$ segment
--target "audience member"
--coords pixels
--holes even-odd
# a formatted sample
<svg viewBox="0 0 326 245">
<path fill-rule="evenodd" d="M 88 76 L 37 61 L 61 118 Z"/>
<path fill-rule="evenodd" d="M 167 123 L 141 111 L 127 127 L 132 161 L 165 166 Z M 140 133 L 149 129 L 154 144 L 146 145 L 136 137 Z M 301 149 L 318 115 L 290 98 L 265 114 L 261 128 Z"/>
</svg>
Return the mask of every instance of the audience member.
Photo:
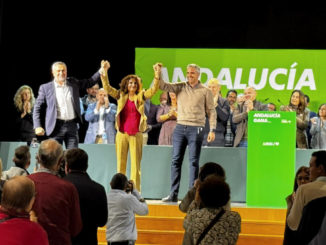
<svg viewBox="0 0 326 245">
<path fill-rule="evenodd" d="M 31 221 L 29 213 L 31 211 L 35 198 L 35 185 L 31 180 L 23 176 L 18 176 L 6 181 L 3 189 L 3 193 L 1 198 L 0 215 L 0 244 L 6 245 L 13 244 L 45 245 L 49 245 L 47 235 L 43 228 L 36 222 Z"/>
<path fill-rule="evenodd" d="M 157 113 L 157 121 L 163 124 L 162 125 L 160 132 L 159 139 L 159 145 L 172 145 L 172 140 L 173 132 L 176 126 L 177 120 L 177 101 L 176 94 L 172 92 L 166 93 L 167 95 L 167 101 L 165 104 L 161 105 Z"/>
<path fill-rule="evenodd" d="M 268 111 L 276 111 L 276 105 L 273 103 L 269 103 L 267 104 L 268 108 Z"/>
<path fill-rule="evenodd" d="M 29 143 L 27 144 L 29 145 L 34 137 L 36 137 L 35 134 L 33 127 L 33 119 L 32 114 L 35 101 L 34 95 L 31 87 L 30 87 L 26 85 L 22 85 L 17 91 L 14 97 L 14 104 L 18 112 L 18 114 L 16 118 L 16 124 L 15 128 L 17 129 L 18 134 L 19 134 L 15 140 L 21 141 Z"/>
<path fill-rule="evenodd" d="M 162 107 L 166 105 L 167 103 L 168 97 L 168 93 L 163 91 L 164 92 L 161 92 L 159 100 L 160 100 L 160 106 Z"/>
<path fill-rule="evenodd" d="M 229 117 L 230 113 L 230 108 L 227 99 L 222 98 L 221 94 L 220 96 L 220 91 L 221 87 L 218 80 L 214 78 L 208 81 L 208 88 L 212 91 L 215 109 L 216 110 L 217 120 L 216 124 L 215 137 L 214 141 L 209 142 L 208 143 L 207 138 L 209 131 L 209 123 L 208 118 L 206 118 L 206 122 L 204 132 L 205 130 L 205 133 L 203 143 L 204 146 L 211 146 L 224 147 L 225 143 L 225 138 L 227 121 Z"/>
<path fill-rule="evenodd" d="M 15 166 L 12 167 L 8 170 L 3 172 L 0 179 L 7 180 L 15 176 L 22 176 L 20 175 L 26 176 L 30 174 L 27 170 L 30 165 L 30 161 L 31 155 L 28 146 L 19 146 L 19 147 L 15 149 L 15 153 L 13 159 L 14 164 L 15 162 Z"/>
<path fill-rule="evenodd" d="M 145 136 L 147 133 L 147 137 L 144 138 L 148 140 L 143 144 L 152 145 L 158 145 L 158 141 L 161 128 L 162 125 L 161 122 L 158 122 L 156 116 L 160 106 L 158 105 L 153 104 L 150 99 L 147 99 L 145 103 L 145 114 L 147 118 L 147 128 L 145 132 L 144 131 Z"/>
<path fill-rule="evenodd" d="M 221 177 L 221 179 L 225 180 L 226 179 L 225 172 L 223 168 L 223 167 L 216 163 L 212 162 L 207 162 L 209 163 L 206 163 L 201 167 L 199 172 L 199 176 L 195 183 L 195 184 L 187 193 L 184 198 L 179 205 L 180 212 L 181 211 L 185 213 L 187 212 L 189 207 L 191 204 L 195 199 L 195 195 L 198 188 L 200 184 L 204 181 L 207 176 L 211 175 L 215 175 Z M 224 208 L 229 211 L 231 207 L 230 204 L 230 199 Z"/>
<path fill-rule="evenodd" d="M 296 127 L 297 125 L 296 134 L 296 147 L 298 148 L 307 149 L 308 147 L 308 143 L 307 139 L 306 128 L 308 127 L 309 119 L 309 112 L 306 108 L 304 96 L 303 92 L 299 90 L 294 90 L 291 95 L 289 103 L 289 105 L 285 106 L 284 105 L 280 107 L 280 111 L 291 111 L 296 112 Z"/>
<path fill-rule="evenodd" d="M 305 101 L 306 109 L 308 110 L 309 114 L 309 120 L 308 127 L 306 129 L 307 138 L 308 142 L 308 148 L 312 148 L 311 146 L 311 142 L 312 134 L 311 136 L 310 131 L 312 124 L 312 122 L 310 120 L 315 117 L 317 117 L 317 113 L 316 113 L 312 111 L 308 108 L 310 103 L 310 98 L 309 96 L 305 94 L 304 97 L 305 97 Z"/>
<path fill-rule="evenodd" d="M 314 117 L 310 120 L 311 122 L 311 126 L 310 133 L 312 137 L 311 142 L 311 148 L 316 149 L 322 149 L 326 150 L 326 104 L 322 104 L 319 108 L 318 113 L 318 117 Z"/>
<path fill-rule="evenodd" d="M 108 96 L 105 90 L 101 88 L 96 95 L 97 101 L 93 103 L 89 104 L 86 112 L 85 119 L 89 122 L 89 126 L 86 135 L 84 144 L 114 144 L 115 142 L 116 131 L 114 126 L 115 124 L 115 117 L 117 110 L 117 106 L 114 104 L 109 102 Z"/>
<path fill-rule="evenodd" d="M 79 91 L 85 89 L 85 88 L 95 84 L 99 78 L 99 72 L 96 72 L 90 79 L 78 80 L 74 78 L 67 78 L 67 67 L 65 63 L 61 62 L 55 62 L 52 66 L 52 74 L 54 78 L 53 81 L 47 83 L 40 86 L 38 96 L 34 107 L 33 118 L 34 126 L 36 135 L 46 135 L 56 140 L 61 144 L 64 142 L 67 149 L 78 147 L 78 127 L 77 122 L 81 123 L 83 121 L 81 116 L 79 95 Z M 46 105 L 45 122 L 45 132 L 41 123 L 41 108 Z"/>
<path fill-rule="evenodd" d="M 86 89 L 87 94 L 81 99 L 82 101 L 83 107 L 85 111 L 86 111 L 89 105 L 93 103 L 97 102 L 97 94 L 100 88 L 98 83 L 97 82 L 94 84 L 89 84 L 87 88 Z"/>
<path fill-rule="evenodd" d="M 297 190 L 298 187 L 302 185 L 310 182 L 309 177 L 309 168 L 304 166 L 303 166 L 299 168 L 296 173 L 294 183 L 294 188 L 292 193 L 286 197 L 287 207 L 287 216 L 292 207 L 294 199 L 295 199 L 295 194 Z"/>
<path fill-rule="evenodd" d="M 178 83 L 168 83 L 160 79 L 160 89 L 169 92 L 174 92 L 177 97 L 177 109 L 178 113 L 177 122 L 173 135 L 173 150 L 171 168 L 171 187 L 170 194 L 161 200 L 165 202 L 177 202 L 181 175 L 181 168 L 186 148 L 188 144 L 189 152 L 190 173 L 189 180 L 189 189 L 193 187 L 195 179 L 197 179 L 198 174 L 200 153 L 204 135 L 204 129 L 206 117 L 204 116 L 208 115 L 210 127 L 210 131 L 208 135 L 208 142 L 214 141 L 215 137 L 216 119 L 216 113 L 214 105 L 213 96 L 211 91 L 199 81 L 200 71 L 200 67 L 195 64 L 189 64 L 187 67 L 187 81 Z"/>
<path fill-rule="evenodd" d="M 86 171 L 88 167 L 88 155 L 84 150 L 76 148 L 77 149 L 70 149 L 65 152 L 66 172 L 66 176 L 64 179 L 72 183 L 78 190 L 81 215 L 83 226 L 82 230 L 76 237 L 72 238 L 72 245 L 98 245 L 97 236 L 97 228 L 105 225 L 108 217 L 107 202 L 106 192 L 103 186 L 97 183 L 90 178 Z"/>
<path fill-rule="evenodd" d="M 128 181 L 127 177 L 124 174 L 118 173 L 113 176 L 110 184 L 111 186 L 111 190 L 108 194 L 108 219 L 106 227 L 106 238 L 109 245 L 134 245 L 137 238 L 137 231 L 135 219 L 135 214 L 140 215 L 148 215 L 148 207 L 146 203 L 134 186 L 132 181 Z"/>
<path fill-rule="evenodd" d="M 85 119 L 85 114 L 82 112 L 86 112 L 89 104 L 95 103 L 96 101 L 96 95 L 99 89 L 99 85 L 97 82 L 94 86 L 93 84 L 89 85 L 90 87 L 86 88 L 86 90 L 87 94 L 81 98 L 80 97 L 81 109 L 81 114 L 83 118 L 83 122 L 80 124 L 79 125 L 78 133 L 79 135 L 79 142 L 82 143 L 85 141 L 86 132 L 88 128 L 89 124 Z"/>
<path fill-rule="evenodd" d="M 140 167 L 142 155 L 143 141 L 143 133 L 147 127 L 146 117 L 144 111 L 145 101 L 153 96 L 158 89 L 161 70 L 159 65 L 154 65 L 155 78 L 153 86 L 146 90 L 142 89 L 141 78 L 136 75 L 129 75 L 123 78 L 120 84 L 120 91 L 110 86 L 107 72 L 110 67 L 110 63 L 107 61 L 101 61 L 101 78 L 103 87 L 111 97 L 117 99 L 118 106 L 115 126 L 117 131 L 116 140 L 117 172 L 125 174 L 126 170 L 128 151 L 130 148 L 131 170 L 131 178 L 134 182 L 138 190 L 140 190 L 140 173 L 141 169 Z"/>
<path fill-rule="evenodd" d="M 314 238 L 310 241 L 308 245 L 324 245 L 326 240 L 326 211 L 325 213 L 322 222 L 322 223 L 318 232 Z"/>
<path fill-rule="evenodd" d="M 226 97 L 230 107 L 230 113 L 226 124 L 225 143 L 224 147 L 233 147 L 234 143 L 234 139 L 236 130 L 236 125 L 232 122 L 233 114 L 234 111 L 237 105 L 236 102 L 237 98 L 237 94 L 236 90 L 229 90 Z"/>
<path fill-rule="evenodd" d="M 49 139 L 41 142 L 37 157 L 40 167 L 36 172 L 28 176 L 28 177 L 34 181 L 36 189 L 36 198 L 33 207 L 39 222 L 46 231 L 48 235 L 50 245 L 54 245 L 71 244 L 71 237 L 78 235 L 82 228 L 82 225 L 79 202 L 78 193 L 74 185 L 56 176 L 57 171 L 60 167 L 61 161 L 63 157 L 63 150 L 61 145 L 53 139 Z"/>
<path fill-rule="evenodd" d="M 234 141 L 234 147 L 247 147 L 248 133 L 248 115 L 250 111 L 267 111 L 268 109 L 267 105 L 260 102 L 256 100 L 257 93 L 255 89 L 252 87 L 247 87 L 244 92 L 244 96 L 243 101 L 239 103 L 238 107 L 234 110 L 233 115 L 233 123 L 237 124 L 236 129 L 236 135 Z M 237 98 L 242 101 L 242 98 Z"/>
<path fill-rule="evenodd" d="M 219 177 L 214 175 L 209 175 L 200 185 L 196 194 L 196 199 L 198 200 L 203 204 L 203 208 L 199 209 L 195 208 L 189 210 L 185 218 L 184 223 L 185 234 L 183 242 L 184 245 L 195 244 L 209 245 L 214 244 L 236 244 L 241 228 L 241 217 L 237 212 L 226 210 L 222 207 L 227 203 L 230 198 L 230 189 L 228 184 L 224 180 Z"/>
<path fill-rule="evenodd" d="M 288 227 L 292 230 L 297 230 L 301 219 L 302 213 L 304 206 L 308 204 L 311 201 L 318 198 L 326 196 L 326 151 L 317 151 L 312 154 L 309 165 L 310 165 L 309 169 L 310 173 L 309 177 L 312 182 L 300 186 L 297 190 L 293 204 L 292 208 L 290 210 L 289 214 L 287 218 L 287 223 Z"/>
</svg>

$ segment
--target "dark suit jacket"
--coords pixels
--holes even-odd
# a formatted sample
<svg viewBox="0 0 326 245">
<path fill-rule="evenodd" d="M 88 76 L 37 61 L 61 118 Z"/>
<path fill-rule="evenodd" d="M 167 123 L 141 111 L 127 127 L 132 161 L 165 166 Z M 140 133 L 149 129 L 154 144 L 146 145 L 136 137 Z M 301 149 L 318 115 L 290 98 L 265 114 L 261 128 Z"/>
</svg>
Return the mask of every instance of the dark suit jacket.
<svg viewBox="0 0 326 245">
<path fill-rule="evenodd" d="M 72 244 L 75 245 L 87 244 L 88 245 L 97 245 L 97 228 L 105 225 L 107 221 L 108 216 L 107 203 L 107 199 L 105 190 L 103 186 L 91 180 L 87 173 L 77 172 L 70 172 L 64 179 L 74 184 L 78 192 L 79 196 L 80 207 L 82 220 L 83 224 L 83 229 L 76 237 L 72 238 Z"/>
<path fill-rule="evenodd" d="M 205 133 L 203 143 L 204 146 L 215 146 L 224 147 L 225 140 L 226 126 L 230 113 L 230 107 L 228 101 L 220 96 L 219 95 L 218 101 L 218 105 L 219 106 L 215 107 L 217 116 L 217 121 L 215 133 L 215 140 L 212 142 L 208 143 L 207 140 L 208 135 L 209 131 L 209 122 L 207 117 L 206 116 Z"/>
<path fill-rule="evenodd" d="M 147 144 L 150 145 L 158 145 L 158 140 L 162 124 L 158 122 L 157 121 L 156 117 L 158 110 L 160 106 L 158 105 L 153 104 L 150 100 L 146 100 L 145 105 L 145 114 L 147 118 L 147 124 L 152 126 L 152 128 L 148 133 L 148 140 Z"/>
<path fill-rule="evenodd" d="M 326 197 L 321 197 L 311 201 L 303 208 L 302 215 L 298 229 L 295 231 L 293 231 L 286 225 L 283 244 L 285 245 L 289 244 L 304 245 L 309 243 L 317 234 L 322 224 L 326 211 Z"/>
<path fill-rule="evenodd" d="M 45 130 L 48 137 L 52 133 L 55 127 L 57 116 L 57 108 L 56 97 L 55 92 L 54 81 L 52 81 L 47 83 L 40 86 L 38 94 L 34 107 L 33 116 L 33 120 L 34 128 L 40 127 L 44 128 L 41 124 L 41 110 L 44 105 L 46 106 L 45 118 Z M 69 88 L 72 95 L 73 106 L 79 122 L 82 122 L 82 119 L 80 109 L 79 90 L 85 90 L 89 86 L 96 83 L 100 79 L 100 74 L 97 72 L 89 79 L 78 80 L 74 78 L 67 78 L 67 85 Z"/>
<path fill-rule="evenodd" d="M 246 108 L 244 105 L 244 103 L 240 103 L 236 109 L 234 110 L 233 115 L 232 121 L 236 124 L 236 135 L 234 141 L 234 147 L 238 146 L 238 145 L 242 139 L 244 134 L 247 129 L 248 123 L 248 113 L 246 112 Z M 253 111 L 268 111 L 268 109 L 267 105 L 255 100 L 253 104 L 254 108 Z"/>
</svg>

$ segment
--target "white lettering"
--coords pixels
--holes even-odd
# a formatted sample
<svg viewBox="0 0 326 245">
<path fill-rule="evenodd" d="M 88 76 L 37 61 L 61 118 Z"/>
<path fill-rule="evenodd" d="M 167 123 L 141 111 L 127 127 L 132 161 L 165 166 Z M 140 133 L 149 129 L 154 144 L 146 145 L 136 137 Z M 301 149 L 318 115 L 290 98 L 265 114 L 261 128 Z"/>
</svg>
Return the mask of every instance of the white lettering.
<svg viewBox="0 0 326 245">
<path fill-rule="evenodd" d="M 175 83 L 181 81 L 186 81 L 186 79 L 183 73 L 181 68 L 179 67 L 175 67 L 173 72 L 172 83 Z"/>
<path fill-rule="evenodd" d="M 259 83 L 257 84 L 255 84 L 255 82 L 256 68 L 251 68 L 250 70 L 248 84 L 249 87 L 253 87 L 257 90 L 263 89 L 265 87 L 267 79 L 268 73 L 268 69 L 266 68 L 265 67 L 262 71 L 261 79 Z"/>
<path fill-rule="evenodd" d="M 213 78 L 213 74 L 211 70 L 208 68 L 201 68 L 200 71 L 200 75 L 199 79 L 202 83 L 206 84 L 209 80 Z M 206 81 L 203 81 L 202 74 L 206 74 L 207 78 Z"/>
<path fill-rule="evenodd" d="M 226 85 L 227 87 L 227 89 L 233 89 L 231 77 L 230 73 L 230 69 L 228 68 L 222 68 L 219 73 L 217 77 L 217 78 L 219 81 L 221 85 Z"/>
<path fill-rule="evenodd" d="M 246 84 L 241 84 L 242 68 L 237 68 L 236 71 L 234 82 L 234 89 L 245 89 L 247 87 Z"/>
<path fill-rule="evenodd" d="M 316 87 L 313 73 L 312 69 L 304 69 L 304 70 L 295 88 L 296 89 L 301 90 L 302 87 L 310 87 L 311 90 L 316 90 Z"/>
<path fill-rule="evenodd" d="M 280 85 L 276 83 L 276 76 L 281 74 L 286 75 L 287 75 L 287 69 L 282 68 L 278 68 L 278 69 L 273 70 L 270 75 L 269 78 L 269 82 L 271 87 L 276 90 L 284 90 L 285 85 L 284 84 Z"/>
</svg>

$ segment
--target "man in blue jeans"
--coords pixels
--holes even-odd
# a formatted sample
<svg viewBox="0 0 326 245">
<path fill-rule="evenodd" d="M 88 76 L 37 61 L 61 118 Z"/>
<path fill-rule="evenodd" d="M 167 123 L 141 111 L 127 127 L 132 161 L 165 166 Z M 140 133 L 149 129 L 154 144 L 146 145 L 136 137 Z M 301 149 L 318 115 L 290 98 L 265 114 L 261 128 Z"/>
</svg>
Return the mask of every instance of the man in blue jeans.
<svg viewBox="0 0 326 245">
<path fill-rule="evenodd" d="M 207 114 L 209 120 L 210 130 L 207 140 L 209 142 L 213 141 L 215 137 L 214 131 L 216 127 L 216 113 L 214 105 L 212 92 L 205 86 L 200 83 L 199 79 L 200 71 L 200 67 L 195 64 L 189 64 L 187 67 L 187 81 L 173 84 L 167 83 L 160 79 L 160 89 L 169 92 L 174 92 L 177 96 L 177 112 L 178 110 L 177 125 L 173 134 L 173 152 L 171 170 L 171 194 L 161 200 L 164 202 L 177 202 L 181 175 L 181 169 L 185 151 L 187 146 L 189 147 L 189 160 L 190 164 L 189 177 L 189 188 L 192 188 L 195 180 L 198 176 L 199 162 L 201 147 L 204 135 L 205 120 L 205 115 Z"/>
</svg>

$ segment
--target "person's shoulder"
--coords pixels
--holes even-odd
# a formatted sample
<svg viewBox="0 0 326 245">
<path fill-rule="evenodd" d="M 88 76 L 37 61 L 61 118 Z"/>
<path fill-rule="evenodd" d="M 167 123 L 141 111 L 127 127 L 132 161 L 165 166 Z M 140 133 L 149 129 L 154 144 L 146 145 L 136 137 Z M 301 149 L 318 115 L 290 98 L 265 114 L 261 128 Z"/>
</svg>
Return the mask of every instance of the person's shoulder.
<svg viewBox="0 0 326 245">
<path fill-rule="evenodd" d="M 40 85 L 40 88 L 46 88 L 50 87 L 54 85 L 54 81 L 51 81 L 44 83 Z"/>
<path fill-rule="evenodd" d="M 235 211 L 226 210 L 225 212 L 227 216 L 231 217 L 237 220 L 241 220 L 241 217 L 239 213 Z"/>
</svg>

